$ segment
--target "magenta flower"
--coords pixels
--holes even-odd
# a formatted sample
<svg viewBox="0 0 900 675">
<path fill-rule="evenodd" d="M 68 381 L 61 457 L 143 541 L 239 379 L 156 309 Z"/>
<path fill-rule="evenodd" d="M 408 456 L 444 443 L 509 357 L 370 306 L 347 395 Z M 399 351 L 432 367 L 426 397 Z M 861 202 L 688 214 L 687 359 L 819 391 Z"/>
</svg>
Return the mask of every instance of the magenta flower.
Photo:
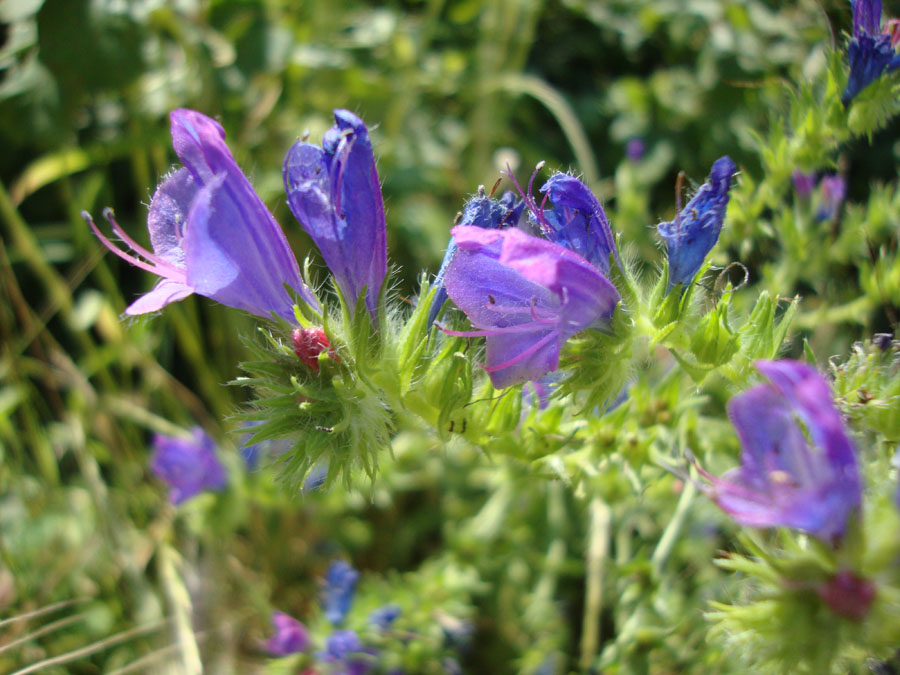
<svg viewBox="0 0 900 675">
<path fill-rule="evenodd" d="M 374 320 L 377 311 L 378 299 L 387 269 L 386 227 L 383 201 L 371 143 L 366 126 L 359 117 L 346 110 L 334 110 L 336 124 L 324 134 L 321 147 L 302 141 L 295 143 L 287 153 L 283 171 L 284 184 L 292 212 L 319 249 L 346 301 L 353 307 L 365 288 L 367 309 Z"/>
<path fill-rule="evenodd" d="M 678 284 L 689 284 L 702 266 L 705 259 L 718 240 L 726 213 L 732 177 L 737 170 L 737 165 L 727 156 L 723 156 L 714 162 L 708 179 L 672 222 L 666 222 L 658 224 L 658 232 L 666 243 L 668 255 L 669 269 L 668 291 Z"/>
<path fill-rule="evenodd" d="M 596 326 L 612 314 L 620 298 L 614 286 L 596 267 L 579 255 L 557 244 L 527 234 L 518 229 L 488 230 L 471 226 L 457 226 L 451 231 L 459 248 L 447 270 L 445 284 L 450 298 L 465 312 L 475 329 L 471 331 L 444 331 L 451 335 L 467 337 L 486 336 L 486 369 L 496 389 L 537 379 L 558 368 L 560 351 L 566 340 L 588 327 Z"/>
<path fill-rule="evenodd" d="M 274 656 L 285 656 L 290 654 L 304 651 L 308 646 L 310 642 L 306 628 L 301 622 L 285 613 L 278 611 L 273 611 L 271 620 L 275 632 L 264 645 L 267 651 Z"/>
<path fill-rule="evenodd" d="M 806 198 L 810 196 L 816 184 L 816 175 L 814 171 L 807 173 L 795 168 L 792 173 L 792 178 L 794 189 L 797 195 L 802 198 Z"/>
<path fill-rule="evenodd" d="M 214 439 L 199 427 L 194 427 L 192 439 L 188 439 L 157 434 L 153 439 L 154 452 L 150 466 L 151 472 L 170 486 L 169 498 L 173 504 L 178 505 L 206 490 L 221 490 L 226 486 L 227 478 L 225 469 L 216 455 Z"/>
<path fill-rule="evenodd" d="M 834 405 L 828 383 L 815 369 L 801 362 L 783 360 L 779 361 L 757 361 L 756 368 L 771 381 L 755 387 L 731 400 L 727 409 L 742 443 L 741 465 L 718 478 L 700 469 L 702 474 L 711 484 L 706 489 L 719 506 L 741 524 L 752 527 L 788 527 L 807 532 L 825 541 L 833 541 L 842 535 L 850 515 L 861 507 L 861 486 L 855 448 Z M 798 419 L 804 424 L 812 446 L 798 423 Z"/>
<path fill-rule="evenodd" d="M 294 319 L 292 298 L 284 288 L 285 283 L 311 306 L 319 306 L 301 277 L 298 264 L 281 229 L 237 165 L 225 142 L 225 132 L 218 123 L 199 112 L 179 108 L 171 113 L 173 146 L 184 167 L 173 172 L 160 183 L 151 201 L 148 218 L 148 226 L 153 252 L 146 250 L 125 233 L 108 210 L 104 212 L 114 231 L 135 254 L 130 254 L 113 245 L 99 230 L 87 212 L 81 214 L 107 248 L 130 263 L 160 276 L 161 280 L 153 290 L 139 298 L 126 309 L 127 314 L 134 315 L 157 311 L 166 305 L 195 293 L 208 297 L 222 304 L 268 318 L 274 313 L 290 322 Z"/>
</svg>

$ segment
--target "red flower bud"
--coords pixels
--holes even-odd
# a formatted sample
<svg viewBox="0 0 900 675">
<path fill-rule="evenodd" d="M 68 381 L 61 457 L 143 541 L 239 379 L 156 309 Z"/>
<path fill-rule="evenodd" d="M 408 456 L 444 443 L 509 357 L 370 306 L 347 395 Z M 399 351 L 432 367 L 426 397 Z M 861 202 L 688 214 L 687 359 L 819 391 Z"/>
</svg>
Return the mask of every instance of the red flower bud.
<svg viewBox="0 0 900 675">
<path fill-rule="evenodd" d="M 328 350 L 332 347 L 323 330 L 319 327 L 305 328 L 297 328 L 293 332 L 292 337 L 292 341 L 294 352 L 303 363 L 315 372 L 319 373 L 318 355 L 323 351 Z"/>
<path fill-rule="evenodd" d="M 861 621 L 866 615 L 876 595 L 876 589 L 873 583 L 849 571 L 845 570 L 836 574 L 818 589 L 819 596 L 831 610 L 840 616 L 856 621 Z"/>
</svg>

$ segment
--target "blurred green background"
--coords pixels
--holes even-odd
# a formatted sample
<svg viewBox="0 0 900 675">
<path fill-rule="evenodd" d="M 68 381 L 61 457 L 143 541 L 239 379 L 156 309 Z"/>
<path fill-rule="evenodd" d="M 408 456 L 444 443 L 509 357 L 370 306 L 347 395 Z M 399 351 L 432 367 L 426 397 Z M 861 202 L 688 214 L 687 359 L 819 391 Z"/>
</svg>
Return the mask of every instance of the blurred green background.
<svg viewBox="0 0 900 675">
<path fill-rule="evenodd" d="M 583 502 L 516 469 L 492 467 L 479 453 L 422 436 L 402 437 L 379 482 L 359 493 L 297 496 L 281 492 L 268 472 L 243 472 L 232 416 L 250 392 L 222 384 L 235 378 L 254 320 L 195 296 L 150 319 L 119 321 L 122 309 L 155 281 L 104 251 L 77 214 L 112 205 L 127 232 L 145 242 L 146 203 L 173 161 L 166 114 L 177 106 L 196 109 L 221 120 L 236 158 L 283 227 L 299 258 L 315 252 L 286 207 L 280 169 L 286 149 L 308 129 L 315 142 L 330 125 L 332 108 L 350 108 L 371 126 L 387 209 L 390 259 L 398 268 L 399 295 L 409 297 L 420 269 L 437 270 L 455 213 L 481 183 L 490 188 L 508 162 L 523 181 L 537 162 L 580 173 L 603 200 L 630 253 L 651 273 L 662 258 L 653 225 L 674 215 L 677 171 L 698 186 L 717 157 L 728 153 L 751 175 L 762 170 L 755 136 L 786 112 L 785 89 L 823 73 L 828 48 L 844 44 L 840 28 L 849 26 L 849 2 L 734 0 L 444 0 L 377 3 L 276 0 L 1 0 L 0 5 L 0 550 L 0 621 L 0 671 L 8 672 L 57 657 L 42 673 L 184 672 L 198 648 L 209 672 L 253 672 L 266 666 L 260 647 L 273 605 L 302 619 L 316 602 L 316 579 L 335 555 L 345 555 L 370 575 L 387 574 L 388 594 L 452 586 L 459 617 L 476 622 L 474 642 L 460 657 L 467 672 L 532 672 L 557 653 L 547 672 L 564 672 L 577 664 L 586 520 Z M 146 469 L 150 434 L 200 424 L 220 439 L 233 482 L 226 496 L 204 496 L 177 516 Z M 896 177 L 897 123 L 871 140 L 848 143 L 839 158 L 853 196 L 867 196 L 870 182 Z M 664 654 L 658 672 L 711 672 L 696 662 L 699 616 Z M 877 307 L 839 332 L 826 329 L 818 343 L 824 350 L 888 325 L 890 316 Z M 764 266 L 759 250 L 725 231 L 717 260 L 742 259 L 754 274 Z M 563 553 L 551 560 L 559 603 L 540 588 L 548 547 L 559 540 Z M 447 582 L 447 551 L 479 573 Z M 634 530 L 651 539 L 660 529 L 647 514 L 636 513 Z M 628 160 L 624 149 L 631 138 L 645 143 L 641 160 Z M 716 532 L 702 534 L 710 558 L 719 540 Z M 71 603 L 29 619 L 27 613 L 63 601 Z M 850 260 L 842 273 L 855 289 L 858 282 Z M 604 612 L 607 639 L 614 619 Z M 647 402 L 651 426 L 659 413 Z"/>
</svg>

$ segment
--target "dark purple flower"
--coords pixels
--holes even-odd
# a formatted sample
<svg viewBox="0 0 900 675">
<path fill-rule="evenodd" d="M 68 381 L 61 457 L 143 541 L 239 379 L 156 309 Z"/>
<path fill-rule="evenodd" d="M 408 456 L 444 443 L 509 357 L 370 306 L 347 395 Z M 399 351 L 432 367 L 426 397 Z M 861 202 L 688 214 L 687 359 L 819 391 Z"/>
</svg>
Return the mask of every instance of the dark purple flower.
<svg viewBox="0 0 900 675">
<path fill-rule="evenodd" d="M 369 622 L 383 630 L 387 630 L 400 615 L 402 610 L 399 605 L 393 603 L 385 605 L 374 610 L 369 614 Z"/>
<path fill-rule="evenodd" d="M 273 611 L 271 619 L 275 633 L 266 643 L 266 649 L 274 656 L 282 656 L 303 651 L 309 646 L 309 638 L 306 628 L 300 621 L 280 611 Z"/>
<path fill-rule="evenodd" d="M 846 107 L 856 95 L 886 72 L 890 72 L 900 67 L 900 57 L 894 51 L 895 46 L 893 25 L 888 21 L 887 32 L 881 32 L 881 17 L 882 11 L 881 0 L 852 0 L 853 18 L 853 34 L 848 47 L 848 58 L 850 70 L 847 86 L 841 97 L 842 102 Z"/>
<path fill-rule="evenodd" d="M 626 145 L 626 156 L 630 162 L 638 162 L 643 158 L 646 147 L 644 141 L 638 137 L 634 137 L 629 139 Z"/>
<path fill-rule="evenodd" d="M 854 445 L 848 436 L 839 412 L 835 408 L 828 383 L 814 368 L 800 361 L 756 361 L 756 367 L 771 382 L 753 388 L 731 400 L 727 409 L 742 443 L 741 466 L 717 478 L 700 469 L 711 484 L 707 489 L 718 505 L 742 525 L 754 527 L 789 527 L 807 532 L 825 541 L 833 541 L 842 535 L 850 515 L 859 508 L 861 500 L 861 484 Z M 815 448 L 810 445 L 797 420 L 802 421 Z"/>
<path fill-rule="evenodd" d="M 816 175 L 815 171 L 807 173 L 796 169 L 792 173 L 792 179 L 794 188 L 797 195 L 802 198 L 806 198 L 810 196 L 816 184 Z"/>
<path fill-rule="evenodd" d="M 376 652 L 372 648 L 363 646 L 356 632 L 349 630 L 336 630 L 326 640 L 325 650 L 317 653 L 318 658 L 326 663 L 332 664 L 332 670 L 328 671 L 336 675 L 366 675 L 374 665 L 373 658 Z"/>
<path fill-rule="evenodd" d="M 353 308 L 365 288 L 365 302 L 371 316 L 376 317 L 379 296 L 387 269 L 386 224 L 380 184 L 368 131 L 361 119 L 347 110 L 334 110 L 335 125 L 324 134 L 321 147 L 302 141 L 295 143 L 288 152 L 284 164 L 283 178 L 291 210 L 319 249 L 347 303 Z"/>
<path fill-rule="evenodd" d="M 846 183 L 843 177 L 839 175 L 826 175 L 821 179 L 819 187 L 820 193 L 820 206 L 816 214 L 816 220 L 821 221 L 830 220 L 835 217 L 846 195 Z"/>
<path fill-rule="evenodd" d="M 326 617 L 334 626 L 340 624 L 348 613 L 352 603 L 356 584 L 359 578 L 359 574 L 350 564 L 343 560 L 337 560 L 330 565 L 325 578 L 326 586 L 324 592 L 323 605 Z"/>
<path fill-rule="evenodd" d="M 510 191 L 505 192 L 499 200 L 485 194 L 484 186 L 480 186 L 478 194 L 467 202 L 457 225 L 475 226 L 487 229 L 500 229 L 517 226 L 521 218 L 525 205 L 522 200 L 517 200 L 515 194 Z M 433 287 L 437 289 L 429 311 L 428 326 L 432 325 L 447 298 L 447 293 L 444 282 L 446 271 L 459 248 L 451 236 L 440 268 L 435 278 Z"/>
<path fill-rule="evenodd" d="M 192 439 L 156 434 L 153 441 L 154 451 L 150 466 L 152 473 L 170 486 L 170 499 L 173 504 L 179 504 L 206 490 L 220 490 L 225 487 L 227 480 L 226 471 L 216 455 L 214 439 L 199 427 L 194 427 Z"/>
<path fill-rule="evenodd" d="M 225 142 L 225 132 L 217 122 L 196 111 L 180 109 L 170 113 L 173 146 L 184 167 L 173 172 L 160 183 L 151 201 L 147 222 L 153 253 L 138 244 L 123 231 L 108 208 L 103 212 L 116 234 L 134 251 L 135 256 L 119 249 L 102 234 L 86 212 L 81 213 L 105 246 L 128 262 L 163 277 L 155 288 L 132 303 L 125 311 L 134 315 L 156 311 L 170 303 L 198 293 L 225 305 L 245 310 L 268 319 L 272 312 L 289 321 L 294 321 L 293 300 L 283 285 L 288 285 L 313 307 L 319 306 L 302 279 L 297 262 L 281 229 L 237 165 Z"/>
<path fill-rule="evenodd" d="M 464 332 L 446 330 L 447 334 L 466 337 L 486 336 L 486 369 L 496 389 L 537 379 L 558 368 L 561 347 L 570 337 L 612 315 L 620 297 L 614 286 L 597 268 L 577 254 L 557 244 L 531 236 L 517 229 L 491 230 L 468 226 L 459 226 L 451 230 L 459 249 L 448 268 L 445 281 L 449 296 L 466 314 L 476 330 Z"/>
<path fill-rule="evenodd" d="M 727 155 L 714 161 L 709 178 L 672 222 L 665 222 L 658 225 L 659 234 L 666 242 L 668 254 L 669 270 L 668 290 L 679 284 L 689 284 L 703 264 L 706 257 L 717 241 L 722 227 L 729 198 L 729 191 L 733 174 L 737 171 L 737 167 Z"/>
</svg>

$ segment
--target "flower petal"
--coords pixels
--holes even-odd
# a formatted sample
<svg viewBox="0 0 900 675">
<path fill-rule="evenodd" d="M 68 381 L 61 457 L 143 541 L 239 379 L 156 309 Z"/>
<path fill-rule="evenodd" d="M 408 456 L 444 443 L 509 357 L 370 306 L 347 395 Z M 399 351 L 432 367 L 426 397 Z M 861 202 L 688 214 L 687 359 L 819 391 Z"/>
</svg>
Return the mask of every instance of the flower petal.
<svg viewBox="0 0 900 675">
<path fill-rule="evenodd" d="M 129 315 L 138 315 L 158 311 L 170 303 L 182 300 L 193 293 L 194 289 L 189 286 L 167 278 L 163 278 L 157 284 L 154 289 L 138 298 L 126 308 L 125 313 Z"/>
</svg>

